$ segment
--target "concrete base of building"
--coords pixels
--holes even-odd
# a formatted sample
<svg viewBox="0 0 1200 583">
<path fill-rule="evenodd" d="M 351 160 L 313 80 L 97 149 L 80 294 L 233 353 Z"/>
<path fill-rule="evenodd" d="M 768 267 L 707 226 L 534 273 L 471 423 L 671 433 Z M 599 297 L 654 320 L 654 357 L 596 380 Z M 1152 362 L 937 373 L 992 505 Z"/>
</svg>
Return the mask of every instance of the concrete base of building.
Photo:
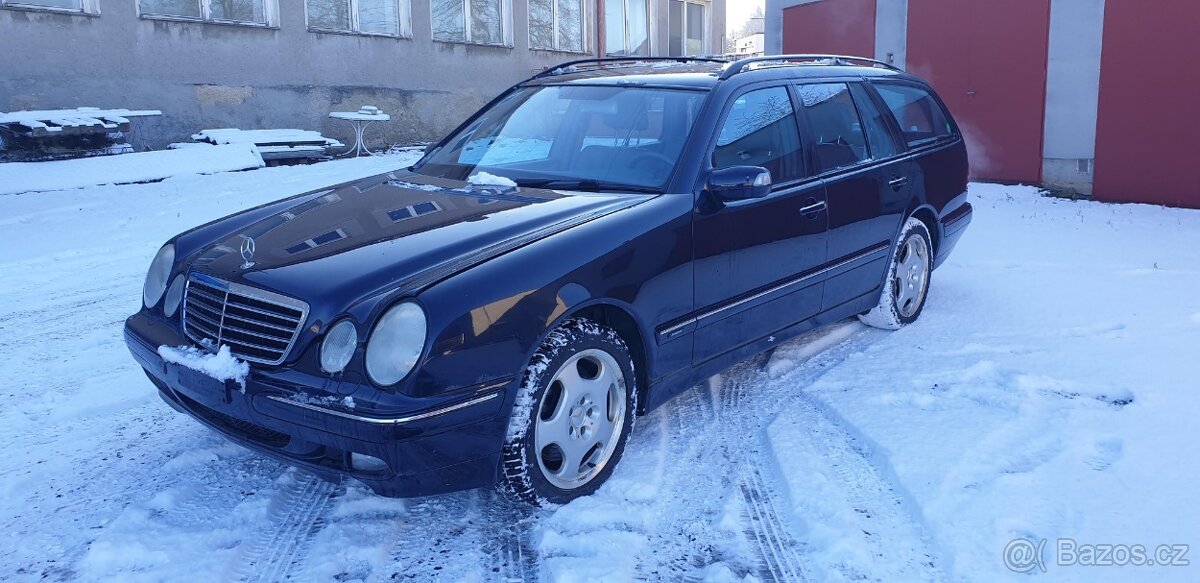
<svg viewBox="0 0 1200 583">
<path fill-rule="evenodd" d="M 1045 158 L 1043 162 L 1042 179 L 1044 187 L 1052 189 L 1073 192 L 1078 194 L 1090 196 L 1093 191 L 1093 177 L 1094 159 L 1061 159 Z"/>
</svg>

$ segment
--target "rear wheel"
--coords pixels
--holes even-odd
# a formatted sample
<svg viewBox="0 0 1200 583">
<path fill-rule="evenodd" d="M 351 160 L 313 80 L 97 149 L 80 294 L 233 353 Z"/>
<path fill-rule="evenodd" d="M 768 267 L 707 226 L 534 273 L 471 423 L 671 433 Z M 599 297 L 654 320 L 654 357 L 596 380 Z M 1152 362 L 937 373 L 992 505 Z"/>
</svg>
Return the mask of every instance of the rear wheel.
<svg viewBox="0 0 1200 583">
<path fill-rule="evenodd" d="M 929 230 L 923 222 L 915 218 L 909 218 L 900 235 L 898 244 L 889 266 L 887 276 L 877 306 L 865 314 L 860 315 L 860 320 L 873 327 L 894 330 L 913 322 L 918 318 L 925 304 L 933 265 L 933 251 Z"/>
<path fill-rule="evenodd" d="M 622 453 L 634 421 L 637 391 L 631 356 L 625 343 L 613 329 L 585 319 L 571 319 L 551 333 L 529 363 L 515 401 L 502 456 L 502 487 L 512 495 L 535 505 L 560 504 L 594 492 L 611 474 Z"/>
</svg>

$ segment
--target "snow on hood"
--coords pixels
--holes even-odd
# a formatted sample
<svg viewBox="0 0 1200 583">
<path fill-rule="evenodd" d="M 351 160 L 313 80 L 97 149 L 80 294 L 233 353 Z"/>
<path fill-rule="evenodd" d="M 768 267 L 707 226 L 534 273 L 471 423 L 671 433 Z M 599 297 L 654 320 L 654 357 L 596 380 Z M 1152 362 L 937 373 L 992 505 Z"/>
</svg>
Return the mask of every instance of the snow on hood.
<svg viewBox="0 0 1200 583">
<path fill-rule="evenodd" d="M 506 177 L 495 175 L 482 171 L 468 177 L 469 184 L 478 185 L 512 187 L 516 187 L 518 183 Z"/>
</svg>

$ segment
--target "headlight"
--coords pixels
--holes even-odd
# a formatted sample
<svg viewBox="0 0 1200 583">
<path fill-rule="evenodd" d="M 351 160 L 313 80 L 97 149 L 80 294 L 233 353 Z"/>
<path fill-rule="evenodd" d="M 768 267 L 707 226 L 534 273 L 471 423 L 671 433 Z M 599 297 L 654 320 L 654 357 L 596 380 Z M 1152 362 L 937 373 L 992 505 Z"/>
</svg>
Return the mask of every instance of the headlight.
<svg viewBox="0 0 1200 583">
<path fill-rule="evenodd" d="M 320 364 L 323 371 L 332 374 L 338 373 L 345 369 L 352 357 L 358 341 L 356 326 L 349 320 L 342 320 L 328 330 L 322 343 L 320 351 Z"/>
<path fill-rule="evenodd" d="M 178 308 L 182 297 L 185 285 L 184 276 L 181 274 L 176 276 L 171 285 L 167 290 L 163 308 L 164 314 L 169 318 L 173 316 Z"/>
<path fill-rule="evenodd" d="M 166 288 L 175 257 L 175 250 L 173 245 L 168 244 L 159 251 L 153 260 L 148 271 L 144 285 L 144 306 L 150 308 L 154 306 L 162 296 Z"/>
<path fill-rule="evenodd" d="M 385 386 L 397 383 L 407 375 L 415 365 L 423 349 L 426 335 L 426 318 L 422 309 L 416 303 L 404 302 L 389 309 L 379 320 L 371 334 L 366 348 L 366 366 L 368 374 L 377 383 Z"/>
</svg>

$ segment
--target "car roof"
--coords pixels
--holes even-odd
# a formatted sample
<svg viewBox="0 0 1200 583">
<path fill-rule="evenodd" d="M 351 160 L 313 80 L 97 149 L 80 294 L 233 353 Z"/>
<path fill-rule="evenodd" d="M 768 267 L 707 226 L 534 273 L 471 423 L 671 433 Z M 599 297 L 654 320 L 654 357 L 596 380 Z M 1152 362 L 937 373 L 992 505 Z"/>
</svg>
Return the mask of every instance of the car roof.
<svg viewBox="0 0 1200 583">
<path fill-rule="evenodd" d="M 570 62 L 550 69 L 526 81 L 525 85 L 602 85 L 662 87 L 692 89 L 710 89 L 723 82 L 750 82 L 775 79 L 890 77 L 911 79 L 915 78 L 887 64 L 860 58 L 819 55 L 785 55 L 781 56 L 751 58 L 734 61 L 715 58 L 653 58 L 593 59 Z"/>
</svg>

